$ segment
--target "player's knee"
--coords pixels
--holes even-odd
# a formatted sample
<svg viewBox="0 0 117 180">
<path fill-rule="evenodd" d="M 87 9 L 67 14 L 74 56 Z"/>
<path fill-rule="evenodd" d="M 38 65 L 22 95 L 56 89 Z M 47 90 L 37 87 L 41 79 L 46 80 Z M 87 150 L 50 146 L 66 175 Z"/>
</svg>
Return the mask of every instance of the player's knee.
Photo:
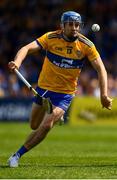
<svg viewBox="0 0 117 180">
<path fill-rule="evenodd" d="M 52 128 L 53 124 L 52 122 L 46 122 L 43 124 L 43 128 L 47 131 L 48 131 Z"/>
<path fill-rule="evenodd" d="M 51 125 L 52 124 L 45 124 L 44 127 L 45 130 L 48 131 L 52 128 Z"/>
</svg>

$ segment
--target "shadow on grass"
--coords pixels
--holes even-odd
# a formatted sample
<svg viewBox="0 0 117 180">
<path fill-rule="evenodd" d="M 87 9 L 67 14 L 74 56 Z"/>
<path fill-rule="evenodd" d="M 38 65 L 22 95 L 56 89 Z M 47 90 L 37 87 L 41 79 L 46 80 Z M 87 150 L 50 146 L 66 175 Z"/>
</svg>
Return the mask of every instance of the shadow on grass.
<svg viewBox="0 0 117 180">
<path fill-rule="evenodd" d="M 87 164 L 80 164 L 76 165 L 72 164 L 74 165 L 70 164 L 68 164 L 64 165 L 66 164 L 61 164 L 57 165 L 56 163 L 56 165 L 52 165 L 38 164 L 20 164 L 18 168 L 11 168 L 12 169 L 25 168 L 27 168 L 32 167 L 30 168 L 34 167 L 36 167 L 40 168 L 38 167 L 43 168 L 53 168 L 51 167 L 56 168 L 89 168 L 87 167 L 92 168 L 90 167 L 95 168 L 104 168 L 102 167 L 110 168 L 114 167 L 117 168 L 117 164 L 104 164 L 100 165 L 96 164 L 89 164 L 91 165 Z M 6 169 L 10 168 L 8 165 L 0 165 L 0 169 Z"/>
<path fill-rule="evenodd" d="M 0 169 L 10 168 L 9 167 L 8 165 L 0 165 Z"/>
</svg>

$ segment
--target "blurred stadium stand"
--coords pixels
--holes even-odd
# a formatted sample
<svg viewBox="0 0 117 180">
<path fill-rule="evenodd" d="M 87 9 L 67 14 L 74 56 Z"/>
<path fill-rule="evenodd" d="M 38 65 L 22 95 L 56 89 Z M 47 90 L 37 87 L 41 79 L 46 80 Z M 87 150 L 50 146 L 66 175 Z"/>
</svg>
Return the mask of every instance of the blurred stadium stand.
<svg viewBox="0 0 117 180">
<path fill-rule="evenodd" d="M 13 60 L 14 57 L 18 49 L 24 45 L 32 41 L 41 35 L 48 31 L 55 30 L 59 28 L 61 14 L 65 11 L 69 10 L 73 10 L 78 12 L 82 15 L 84 23 L 84 29 L 81 31 L 89 38 L 94 42 L 96 46 L 100 53 L 107 70 L 108 74 L 109 88 L 109 93 L 113 96 L 117 96 L 117 0 L 74 0 L 70 1 L 64 0 L 19 0 L 20 1 L 12 0 L 0 0 L 0 35 L 1 39 L 0 48 L 0 97 L 23 97 L 32 96 L 30 92 L 25 87 L 18 79 L 15 75 L 9 72 L 7 65 L 9 61 Z M 75 92 L 79 95 L 90 95 L 99 96 L 98 82 L 96 73 L 91 67 L 88 61 L 84 68 L 80 78 L 78 92 Z M 28 56 L 26 61 L 23 64 L 21 68 L 22 73 L 32 85 L 36 86 L 37 79 L 41 69 L 43 62 L 43 58 L 44 52 Z M 94 23 L 98 23 L 101 27 L 101 31 L 97 33 L 91 32 L 91 25 Z"/>
</svg>

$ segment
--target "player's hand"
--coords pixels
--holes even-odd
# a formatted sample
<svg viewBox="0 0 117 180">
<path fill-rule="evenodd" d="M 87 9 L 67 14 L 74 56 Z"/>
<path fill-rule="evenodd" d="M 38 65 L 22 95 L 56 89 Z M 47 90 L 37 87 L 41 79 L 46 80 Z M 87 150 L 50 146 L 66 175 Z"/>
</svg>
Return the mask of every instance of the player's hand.
<svg viewBox="0 0 117 180">
<path fill-rule="evenodd" d="M 113 99 L 107 96 L 101 96 L 101 103 L 103 108 L 106 108 L 110 110 L 112 109 L 112 103 Z"/>
<path fill-rule="evenodd" d="M 8 66 L 11 71 L 15 70 L 13 69 L 18 69 L 18 67 L 14 61 L 12 61 L 8 63 Z"/>
</svg>

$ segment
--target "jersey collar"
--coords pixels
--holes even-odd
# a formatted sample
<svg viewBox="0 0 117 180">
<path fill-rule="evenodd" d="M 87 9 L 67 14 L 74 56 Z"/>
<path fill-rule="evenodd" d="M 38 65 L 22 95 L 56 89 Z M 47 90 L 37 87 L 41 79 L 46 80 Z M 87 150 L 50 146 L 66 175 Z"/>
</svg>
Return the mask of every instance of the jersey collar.
<svg viewBox="0 0 117 180">
<path fill-rule="evenodd" d="M 79 39 L 77 38 L 79 37 L 74 38 L 74 40 L 71 40 L 64 35 L 62 31 L 61 33 L 61 37 L 66 41 L 69 42 L 73 42 Z"/>
</svg>

